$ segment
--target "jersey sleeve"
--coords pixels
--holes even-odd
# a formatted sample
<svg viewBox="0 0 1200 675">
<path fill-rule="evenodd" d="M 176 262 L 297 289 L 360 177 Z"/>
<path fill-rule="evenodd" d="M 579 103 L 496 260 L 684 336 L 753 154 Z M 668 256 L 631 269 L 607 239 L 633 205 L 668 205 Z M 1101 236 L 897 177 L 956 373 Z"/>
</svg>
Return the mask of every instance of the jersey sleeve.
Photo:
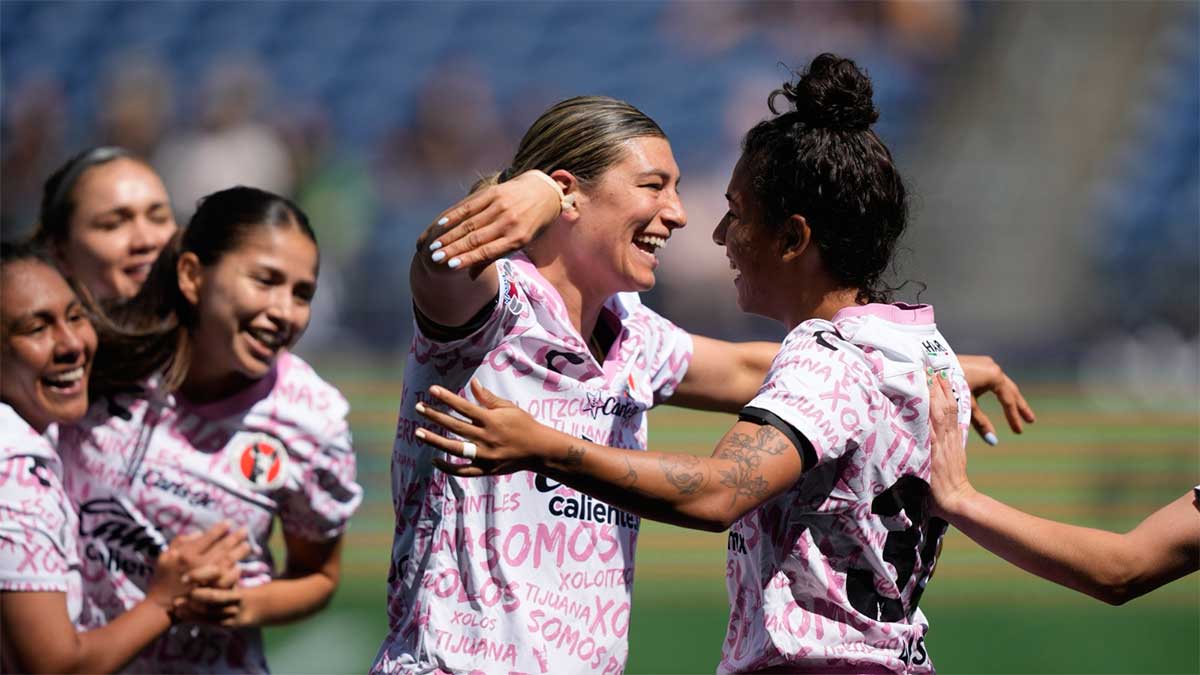
<svg viewBox="0 0 1200 675">
<path fill-rule="evenodd" d="M 427 319 L 415 321 L 413 352 L 418 362 L 432 361 L 444 372 L 457 365 L 470 366 L 472 360 L 479 360 L 506 337 L 518 331 L 522 318 L 530 315 L 530 298 L 522 282 L 522 278 L 513 264 L 507 260 L 499 260 L 495 266 L 498 277 L 498 295 L 461 329 L 434 326 Z"/>
<path fill-rule="evenodd" d="M 349 427 L 343 417 L 331 423 L 329 428 L 315 435 L 315 442 L 309 453 L 296 459 L 301 462 L 299 474 L 299 489 L 290 492 L 280 504 L 280 518 L 285 532 L 312 541 L 328 541 L 341 535 L 362 500 L 362 488 L 356 481 L 356 461 Z"/>
<path fill-rule="evenodd" d="M 798 447 L 804 458 L 806 471 L 816 465 L 836 459 L 858 447 L 860 431 L 869 426 L 869 394 L 837 353 L 836 337 L 817 334 L 799 336 L 785 344 L 777 356 L 756 396 L 742 411 L 742 417 L 751 421 L 789 427 L 806 441 L 809 447 Z"/>
<path fill-rule="evenodd" d="M 68 592 L 67 576 L 69 565 L 62 523 L 56 527 L 51 518 L 54 509 L 62 508 L 45 493 L 51 488 L 42 488 L 39 482 L 39 471 L 43 470 L 31 456 L 18 456 L 0 460 L 0 529 L 0 591 L 31 591 Z"/>
<path fill-rule="evenodd" d="M 664 402 L 672 396 L 687 372 L 694 349 L 693 340 L 689 333 L 655 312 L 639 303 L 632 309 L 637 320 L 645 323 L 645 330 L 648 337 L 647 362 L 647 370 L 656 405 Z"/>
</svg>

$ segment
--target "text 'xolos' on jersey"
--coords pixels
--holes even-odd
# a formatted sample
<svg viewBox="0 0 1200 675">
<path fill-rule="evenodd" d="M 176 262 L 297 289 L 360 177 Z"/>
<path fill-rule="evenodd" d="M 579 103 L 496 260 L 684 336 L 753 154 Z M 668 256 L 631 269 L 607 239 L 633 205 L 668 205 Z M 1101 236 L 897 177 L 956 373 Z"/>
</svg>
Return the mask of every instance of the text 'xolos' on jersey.
<svg viewBox="0 0 1200 675">
<path fill-rule="evenodd" d="M 647 441 L 646 410 L 671 395 L 686 371 L 692 348 L 691 336 L 642 305 L 632 293 L 611 297 L 601 314 L 615 338 L 603 363 L 598 363 L 570 321 L 559 294 L 522 254 L 496 263 L 501 288 L 493 312 L 473 334 L 453 341 L 434 341 L 418 330 L 409 356 L 392 463 L 393 499 L 397 522 L 389 589 L 389 633 L 374 664 L 374 672 L 434 672 L 621 673 L 626 659 L 634 554 L 640 519 L 535 473 L 521 472 L 501 477 L 457 479 L 435 471 L 430 461 L 435 451 L 414 438 L 415 428 L 429 424 L 413 410 L 418 400 L 434 406 L 426 391 L 433 383 L 472 397 L 466 386 L 471 378 L 530 413 L 541 422 L 573 436 L 616 447 L 644 449 Z"/>
</svg>

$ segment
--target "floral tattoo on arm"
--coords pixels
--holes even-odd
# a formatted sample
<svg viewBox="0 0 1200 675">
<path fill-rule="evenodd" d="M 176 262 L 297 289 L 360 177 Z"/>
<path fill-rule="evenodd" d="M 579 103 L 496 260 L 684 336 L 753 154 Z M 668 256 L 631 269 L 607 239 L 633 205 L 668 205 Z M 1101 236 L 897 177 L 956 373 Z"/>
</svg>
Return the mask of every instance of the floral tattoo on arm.
<svg viewBox="0 0 1200 675">
<path fill-rule="evenodd" d="M 788 450 L 790 443 L 780 432 L 770 425 L 761 425 L 753 436 L 745 433 L 730 434 L 713 457 L 731 461 L 733 466 L 720 470 L 721 484 L 734 490 L 730 505 L 734 505 L 739 497 L 743 497 L 754 500 L 762 498 L 768 492 L 768 481 L 764 478 L 760 468 L 763 455 L 777 456 Z"/>
</svg>

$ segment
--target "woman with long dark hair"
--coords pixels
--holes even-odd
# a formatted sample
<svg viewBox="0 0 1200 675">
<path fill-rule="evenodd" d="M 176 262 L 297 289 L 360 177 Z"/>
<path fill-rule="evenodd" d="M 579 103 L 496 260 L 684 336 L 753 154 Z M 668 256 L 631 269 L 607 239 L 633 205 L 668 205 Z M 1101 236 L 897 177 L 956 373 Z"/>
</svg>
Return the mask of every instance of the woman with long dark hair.
<svg viewBox="0 0 1200 675">
<path fill-rule="evenodd" d="M 103 348 L 97 355 L 95 371 L 100 397 L 83 421 L 62 431 L 60 445 L 67 468 L 67 489 L 80 508 L 84 544 L 97 552 L 83 562 L 87 597 L 111 621 L 144 596 L 151 573 L 138 541 L 168 538 L 181 529 L 227 519 L 247 527 L 252 551 L 242 562 L 240 583 L 233 589 L 196 588 L 176 611 L 182 621 L 140 655 L 133 668 L 153 672 L 266 672 L 261 633 L 262 625 L 293 621 L 317 611 L 329 601 L 339 581 L 342 532 L 361 499 L 343 396 L 290 350 L 307 326 L 319 268 L 316 239 L 305 215 L 287 199 L 253 188 L 235 187 L 205 197 L 187 227 L 168 245 L 137 297 L 113 311 L 112 321 L 101 326 Z M 277 572 L 267 545 L 276 517 L 281 522 L 287 557 Z M 113 537 L 116 522 L 139 536 Z"/>
<path fill-rule="evenodd" d="M 88 409 L 88 384 L 98 340 L 84 304 L 47 255 L 31 245 L 0 244 L 0 353 L 4 365 L 0 375 L 0 630 L 0 670 L 7 672 L 112 672 L 119 670 L 172 625 L 174 608 L 200 582 L 229 587 L 237 578 L 236 560 L 248 551 L 244 538 L 220 522 L 201 535 L 194 530 L 169 542 L 159 542 L 151 556 L 154 571 L 143 598 L 107 624 L 90 630 L 92 608 L 84 596 L 83 558 L 91 551 L 79 547 L 79 517 L 63 486 L 62 459 L 44 435 L 55 426 L 76 423 Z"/>
</svg>

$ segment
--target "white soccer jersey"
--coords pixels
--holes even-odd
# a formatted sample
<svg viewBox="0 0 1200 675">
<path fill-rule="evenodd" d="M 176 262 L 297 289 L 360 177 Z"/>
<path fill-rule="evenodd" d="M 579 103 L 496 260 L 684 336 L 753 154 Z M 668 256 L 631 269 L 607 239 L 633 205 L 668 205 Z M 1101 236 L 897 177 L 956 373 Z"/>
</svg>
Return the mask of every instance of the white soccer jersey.
<svg viewBox="0 0 1200 675">
<path fill-rule="evenodd" d="M 466 339 L 437 343 L 417 332 L 408 361 L 392 465 L 393 500 L 397 520 L 389 590 L 389 633 L 374 663 L 373 672 L 610 673 L 622 672 L 626 659 L 634 554 L 640 519 L 529 471 L 493 478 L 457 479 L 438 472 L 431 465 L 434 449 L 415 440 L 414 429 L 429 424 L 413 410 L 416 401 L 432 404 L 426 390 L 435 383 L 470 397 L 466 385 L 471 377 L 544 423 L 574 436 L 617 447 L 645 449 L 647 439 L 646 410 L 672 394 L 686 371 L 693 345 L 689 335 L 624 293 L 609 299 L 602 315 L 617 336 L 603 365 L 596 362 L 568 317 L 560 295 L 523 255 L 497 262 L 500 285 L 497 305 L 485 324 Z"/>
<path fill-rule="evenodd" d="M 47 440 L 26 423 L 9 405 L 0 403 L 0 591 L 65 592 L 69 617 L 73 623 L 80 623 L 84 604 L 77 538 L 78 519 L 62 485 L 62 463 Z"/>
<path fill-rule="evenodd" d="M 814 452 L 801 479 L 789 490 L 738 520 L 729 531 L 727 581 L 731 610 L 719 672 L 928 673 L 933 670 L 923 641 L 928 625 L 917 604 L 933 569 L 946 524 L 926 512 L 930 466 L 927 367 L 949 372 L 955 391 L 963 394 L 958 401 L 959 424 L 965 429 L 970 417 L 969 391 L 958 362 L 934 324 L 932 308 L 927 306 L 870 305 L 842 310 L 830 321 L 814 319 L 802 323 L 787 336 L 762 388 L 747 408 L 750 415 L 765 411 L 787 423 L 811 442 Z"/>
<path fill-rule="evenodd" d="M 158 554 L 175 536 L 203 531 L 223 520 L 248 530 L 253 551 L 242 563 L 241 586 L 257 586 L 271 581 L 273 562 L 267 545 L 276 514 L 286 533 L 319 542 L 339 536 L 361 500 L 361 489 L 355 481 L 355 460 L 346 419 L 348 404 L 336 389 L 325 382 L 301 359 L 285 351 L 266 378 L 231 398 L 205 405 L 192 405 L 178 395 L 163 393 L 150 384 L 148 394 L 97 401 L 81 424 L 60 430 L 60 451 L 66 466 L 66 486 L 79 511 L 86 595 L 108 622 L 143 599 Z M 267 670 L 259 628 L 232 630 L 204 625 L 178 624 L 131 662 L 129 672 L 182 673 L 262 672 Z"/>
</svg>

